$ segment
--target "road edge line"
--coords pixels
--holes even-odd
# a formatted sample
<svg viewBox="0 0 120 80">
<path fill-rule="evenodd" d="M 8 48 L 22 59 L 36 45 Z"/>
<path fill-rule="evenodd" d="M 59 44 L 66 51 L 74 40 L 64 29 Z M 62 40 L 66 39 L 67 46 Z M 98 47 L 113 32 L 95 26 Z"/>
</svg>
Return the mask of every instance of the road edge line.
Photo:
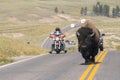
<svg viewBox="0 0 120 80">
<path fill-rule="evenodd" d="M 32 59 L 34 59 L 38 57 L 45 56 L 43 55 L 48 55 L 48 53 L 44 54 L 42 54 L 35 56 L 33 56 L 33 57 L 21 60 L 10 63 L 0 66 L 0 70 L 1 69 L 5 67 L 9 66 L 23 62 L 28 61 Z"/>
</svg>

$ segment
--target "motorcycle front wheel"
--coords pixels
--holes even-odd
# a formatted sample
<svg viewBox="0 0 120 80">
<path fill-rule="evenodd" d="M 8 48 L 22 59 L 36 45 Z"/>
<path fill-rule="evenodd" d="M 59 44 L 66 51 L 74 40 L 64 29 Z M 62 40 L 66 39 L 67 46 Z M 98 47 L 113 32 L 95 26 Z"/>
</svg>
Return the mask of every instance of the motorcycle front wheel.
<svg viewBox="0 0 120 80">
<path fill-rule="evenodd" d="M 61 52 L 58 50 L 57 49 L 56 54 L 59 54 Z"/>
</svg>

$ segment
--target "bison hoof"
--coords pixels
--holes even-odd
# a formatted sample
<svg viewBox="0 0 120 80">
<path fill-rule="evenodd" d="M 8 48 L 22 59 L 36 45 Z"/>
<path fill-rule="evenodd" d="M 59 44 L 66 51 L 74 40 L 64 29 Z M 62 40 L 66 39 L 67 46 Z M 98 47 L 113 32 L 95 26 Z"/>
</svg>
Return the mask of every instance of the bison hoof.
<svg viewBox="0 0 120 80">
<path fill-rule="evenodd" d="M 90 61 L 85 61 L 85 65 L 88 65 L 93 63 Z"/>
<path fill-rule="evenodd" d="M 95 58 L 92 58 L 91 61 L 93 63 L 95 63 Z"/>
</svg>

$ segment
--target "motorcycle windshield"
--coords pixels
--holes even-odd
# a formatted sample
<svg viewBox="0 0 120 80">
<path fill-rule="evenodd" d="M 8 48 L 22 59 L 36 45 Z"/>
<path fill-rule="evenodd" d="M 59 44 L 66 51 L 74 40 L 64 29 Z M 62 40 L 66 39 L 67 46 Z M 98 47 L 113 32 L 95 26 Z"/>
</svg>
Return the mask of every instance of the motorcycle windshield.
<svg viewBox="0 0 120 80">
<path fill-rule="evenodd" d="M 57 38 L 54 40 L 58 41 L 59 39 L 59 37 L 55 37 Z"/>
</svg>

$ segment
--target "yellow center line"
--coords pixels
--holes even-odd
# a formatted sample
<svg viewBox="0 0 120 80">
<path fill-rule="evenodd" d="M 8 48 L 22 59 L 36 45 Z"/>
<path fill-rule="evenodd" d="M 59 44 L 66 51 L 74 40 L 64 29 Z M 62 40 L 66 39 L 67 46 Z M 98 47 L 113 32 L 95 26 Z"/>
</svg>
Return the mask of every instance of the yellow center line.
<svg viewBox="0 0 120 80">
<path fill-rule="evenodd" d="M 94 66 L 96 64 L 92 64 L 88 66 L 88 67 L 82 75 L 79 80 L 85 80 L 86 77 L 90 71 Z M 100 57 L 101 57 L 104 52 L 103 50 L 96 58 L 96 61 L 98 61 Z"/>
<path fill-rule="evenodd" d="M 95 75 L 97 71 L 100 66 L 100 64 L 96 64 L 96 65 L 92 71 L 90 75 L 87 80 L 93 80 L 93 78 Z M 105 51 L 105 52 L 101 58 L 100 58 L 99 62 L 102 62 L 104 58 L 108 52 L 109 51 Z"/>
<path fill-rule="evenodd" d="M 90 65 L 89 66 L 86 70 L 82 75 L 79 80 L 85 80 L 85 79 L 87 75 L 94 65 L 92 64 Z"/>
</svg>

